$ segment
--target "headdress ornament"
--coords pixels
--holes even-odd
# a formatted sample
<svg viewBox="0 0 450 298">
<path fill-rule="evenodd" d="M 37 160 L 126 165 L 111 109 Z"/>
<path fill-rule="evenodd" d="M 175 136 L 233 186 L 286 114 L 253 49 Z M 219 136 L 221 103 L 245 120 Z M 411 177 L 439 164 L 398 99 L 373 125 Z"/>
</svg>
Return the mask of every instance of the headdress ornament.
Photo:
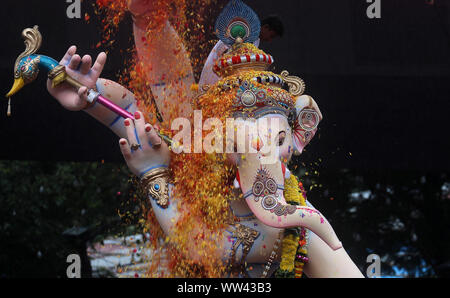
<svg viewBox="0 0 450 298">
<path fill-rule="evenodd" d="M 305 83 L 300 77 L 290 76 L 288 72 L 284 71 L 279 75 L 267 70 L 274 61 L 273 57 L 257 47 L 252 43 L 259 38 L 261 24 L 255 12 L 240 0 L 231 0 L 220 14 L 216 23 L 216 33 L 220 40 L 230 47 L 216 62 L 213 69 L 216 74 L 222 78 L 218 87 L 224 91 L 237 90 L 231 109 L 234 117 L 251 118 L 258 118 L 268 114 L 278 114 L 285 115 L 295 131 L 300 130 L 311 131 L 299 125 L 304 121 L 298 121 L 298 112 L 296 108 L 296 99 L 302 95 L 305 89 Z M 300 113 L 300 120 L 311 114 Z M 315 113 L 315 118 L 319 118 Z"/>
<path fill-rule="evenodd" d="M 231 46 L 238 40 L 245 43 L 254 43 L 259 37 L 261 24 L 257 14 L 248 6 L 240 0 L 231 0 L 222 11 L 217 20 L 216 19 L 215 30 L 218 38 L 227 45 Z"/>
</svg>

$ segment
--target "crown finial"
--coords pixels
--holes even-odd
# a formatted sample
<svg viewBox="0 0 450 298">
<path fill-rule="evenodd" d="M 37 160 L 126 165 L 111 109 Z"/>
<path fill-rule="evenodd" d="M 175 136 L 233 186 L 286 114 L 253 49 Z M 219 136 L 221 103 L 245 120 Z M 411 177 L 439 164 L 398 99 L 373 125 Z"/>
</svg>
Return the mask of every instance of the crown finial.
<svg viewBox="0 0 450 298">
<path fill-rule="evenodd" d="M 215 31 L 219 39 L 227 45 L 231 46 L 238 41 L 242 43 L 254 43 L 259 37 L 261 24 L 259 19 L 255 12 L 248 6 L 240 0 L 231 0 L 225 7 L 217 19 L 215 26 Z"/>
</svg>

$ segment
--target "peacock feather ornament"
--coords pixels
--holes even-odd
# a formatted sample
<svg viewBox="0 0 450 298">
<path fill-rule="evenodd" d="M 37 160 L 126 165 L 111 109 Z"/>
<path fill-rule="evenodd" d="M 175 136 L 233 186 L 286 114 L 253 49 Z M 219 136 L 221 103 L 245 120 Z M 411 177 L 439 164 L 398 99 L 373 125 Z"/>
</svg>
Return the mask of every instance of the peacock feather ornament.
<svg viewBox="0 0 450 298">
<path fill-rule="evenodd" d="M 254 43 L 259 37 L 261 24 L 257 14 L 248 6 L 240 0 L 231 0 L 225 7 L 216 21 L 215 27 L 215 31 L 219 39 L 224 43 L 230 47 L 236 43 Z"/>
</svg>

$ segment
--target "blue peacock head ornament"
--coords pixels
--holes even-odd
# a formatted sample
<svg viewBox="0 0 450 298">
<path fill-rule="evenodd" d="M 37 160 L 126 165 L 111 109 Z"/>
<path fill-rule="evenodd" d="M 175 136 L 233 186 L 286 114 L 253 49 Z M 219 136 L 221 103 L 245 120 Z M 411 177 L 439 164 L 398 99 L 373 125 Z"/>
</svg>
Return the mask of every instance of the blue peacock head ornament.
<svg viewBox="0 0 450 298">
<path fill-rule="evenodd" d="M 42 36 L 38 30 L 38 26 L 34 26 L 33 28 L 28 28 L 23 30 L 22 34 L 26 48 L 24 52 L 19 55 L 16 60 L 14 67 L 14 82 L 13 86 L 6 96 L 9 97 L 13 95 L 19 91 L 23 86 L 35 80 L 38 75 L 39 71 L 39 65 L 41 57 L 38 55 L 34 55 L 41 45 L 42 40 Z"/>
<path fill-rule="evenodd" d="M 24 40 L 26 50 L 20 54 L 15 61 L 14 70 L 14 82 L 12 87 L 6 95 L 7 98 L 9 98 L 7 115 L 11 116 L 11 96 L 15 94 L 26 85 L 34 81 L 38 76 L 40 68 L 43 68 L 49 71 L 58 66 L 58 62 L 48 56 L 36 54 L 37 50 L 41 47 L 42 37 L 38 29 L 38 25 L 31 28 L 27 28 L 22 31 L 22 36 Z"/>
</svg>

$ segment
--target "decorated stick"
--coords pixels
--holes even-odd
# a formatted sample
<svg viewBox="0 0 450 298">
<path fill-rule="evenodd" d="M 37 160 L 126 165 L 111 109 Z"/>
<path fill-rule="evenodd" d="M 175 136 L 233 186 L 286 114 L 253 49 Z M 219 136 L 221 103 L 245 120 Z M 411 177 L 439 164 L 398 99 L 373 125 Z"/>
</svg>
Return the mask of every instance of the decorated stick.
<svg viewBox="0 0 450 298">
<path fill-rule="evenodd" d="M 7 115 L 11 116 L 11 96 L 15 94 L 26 85 L 34 81 L 37 77 L 40 69 L 44 69 L 48 71 L 48 77 L 52 82 L 53 87 L 65 82 L 71 85 L 77 90 L 84 86 L 65 72 L 65 66 L 61 65 L 54 59 L 45 55 L 35 54 L 41 45 L 42 40 L 42 36 L 38 29 L 38 25 L 32 28 L 27 28 L 23 30 L 22 34 L 26 48 L 24 52 L 18 56 L 15 63 L 14 70 L 14 83 L 11 89 L 5 96 L 9 98 Z M 92 104 L 97 102 L 113 112 L 124 118 L 134 119 L 133 115 L 93 89 L 88 89 L 87 101 Z M 172 140 L 168 137 L 158 132 L 158 135 L 171 145 Z"/>
</svg>

